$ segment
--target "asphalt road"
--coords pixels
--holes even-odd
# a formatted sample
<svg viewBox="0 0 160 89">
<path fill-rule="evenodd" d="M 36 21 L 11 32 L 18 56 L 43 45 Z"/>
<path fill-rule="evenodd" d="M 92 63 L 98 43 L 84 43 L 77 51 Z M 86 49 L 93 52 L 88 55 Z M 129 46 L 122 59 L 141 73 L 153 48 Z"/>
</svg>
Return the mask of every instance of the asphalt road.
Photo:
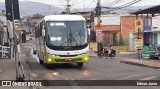
<svg viewBox="0 0 160 89">
<path fill-rule="evenodd" d="M 31 77 L 32 75 L 33 80 L 67 80 L 65 81 L 74 80 L 160 80 L 160 70 L 149 68 L 132 65 L 121 63 L 120 64 L 120 60 L 124 59 L 127 57 L 121 58 L 117 57 L 116 59 L 108 59 L 95 57 L 91 57 L 89 58 L 89 62 L 84 64 L 85 65 L 81 68 L 78 68 L 76 64 L 65 64 L 55 65 L 51 67 L 53 68 L 46 68 L 45 65 L 42 65 L 38 63 L 36 55 L 32 55 L 29 59 L 31 72 Z M 160 89 L 160 87 L 156 86 L 48 86 L 46 87 L 38 87 L 38 89 L 80 89 Z"/>
</svg>

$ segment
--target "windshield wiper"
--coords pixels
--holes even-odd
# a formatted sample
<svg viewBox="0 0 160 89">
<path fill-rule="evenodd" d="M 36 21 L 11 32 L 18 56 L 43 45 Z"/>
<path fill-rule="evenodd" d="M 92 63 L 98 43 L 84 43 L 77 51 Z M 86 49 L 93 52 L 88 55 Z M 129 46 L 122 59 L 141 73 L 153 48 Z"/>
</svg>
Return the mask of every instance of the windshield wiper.
<svg viewBox="0 0 160 89">
<path fill-rule="evenodd" d="M 67 42 L 70 42 L 71 47 L 72 45 L 72 38 L 73 40 L 71 29 L 69 26 L 69 39 L 68 39 L 59 46 L 60 47 Z M 68 32 L 68 31 L 67 30 L 67 32 Z M 69 46 L 69 45 L 68 44 L 68 46 Z"/>
</svg>

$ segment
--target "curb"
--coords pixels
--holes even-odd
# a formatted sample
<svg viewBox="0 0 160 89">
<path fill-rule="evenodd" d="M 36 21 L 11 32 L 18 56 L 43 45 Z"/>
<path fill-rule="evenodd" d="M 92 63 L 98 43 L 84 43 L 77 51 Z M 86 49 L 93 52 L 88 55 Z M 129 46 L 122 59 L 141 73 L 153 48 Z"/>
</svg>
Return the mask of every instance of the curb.
<svg viewBox="0 0 160 89">
<path fill-rule="evenodd" d="M 158 66 L 149 65 L 141 63 L 139 63 L 132 61 L 131 61 L 124 60 L 120 61 L 120 63 L 124 63 L 134 65 L 145 67 L 156 69 L 160 69 L 160 67 Z"/>
</svg>

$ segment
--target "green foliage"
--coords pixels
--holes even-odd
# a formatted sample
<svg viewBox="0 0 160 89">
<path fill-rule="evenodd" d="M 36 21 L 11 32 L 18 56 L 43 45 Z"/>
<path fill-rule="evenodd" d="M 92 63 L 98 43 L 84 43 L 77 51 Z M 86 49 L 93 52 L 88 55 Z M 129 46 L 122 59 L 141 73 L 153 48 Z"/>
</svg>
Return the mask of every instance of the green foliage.
<svg viewBox="0 0 160 89">
<path fill-rule="evenodd" d="M 110 38 L 106 38 L 105 44 L 103 45 L 108 46 L 110 43 Z"/>
<path fill-rule="evenodd" d="M 119 46 L 124 46 L 125 45 L 124 40 L 121 34 L 120 37 Z"/>
<path fill-rule="evenodd" d="M 113 39 L 113 46 L 118 46 L 118 41 L 116 33 L 112 33 Z"/>
</svg>

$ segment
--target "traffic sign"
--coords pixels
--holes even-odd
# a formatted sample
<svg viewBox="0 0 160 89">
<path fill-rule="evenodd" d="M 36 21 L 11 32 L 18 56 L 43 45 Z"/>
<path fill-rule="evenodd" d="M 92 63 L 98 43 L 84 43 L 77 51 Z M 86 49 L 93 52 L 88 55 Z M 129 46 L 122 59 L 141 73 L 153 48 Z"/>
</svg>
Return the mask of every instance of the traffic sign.
<svg viewBox="0 0 160 89">
<path fill-rule="evenodd" d="M 102 42 L 103 39 L 102 34 L 102 30 L 96 30 L 96 35 L 98 42 Z"/>
<path fill-rule="evenodd" d="M 11 47 L 3 46 L 0 45 L 0 59 L 10 59 L 11 57 Z"/>
<path fill-rule="evenodd" d="M 142 39 L 135 39 L 135 49 L 142 49 L 143 41 Z"/>
<path fill-rule="evenodd" d="M 98 23 L 96 26 L 96 30 L 97 29 L 101 28 L 101 24 Z"/>
<path fill-rule="evenodd" d="M 142 58 L 150 59 L 150 47 L 148 46 L 143 46 L 142 51 Z"/>
<path fill-rule="evenodd" d="M 96 30 L 96 36 L 102 36 L 102 30 Z"/>
</svg>

